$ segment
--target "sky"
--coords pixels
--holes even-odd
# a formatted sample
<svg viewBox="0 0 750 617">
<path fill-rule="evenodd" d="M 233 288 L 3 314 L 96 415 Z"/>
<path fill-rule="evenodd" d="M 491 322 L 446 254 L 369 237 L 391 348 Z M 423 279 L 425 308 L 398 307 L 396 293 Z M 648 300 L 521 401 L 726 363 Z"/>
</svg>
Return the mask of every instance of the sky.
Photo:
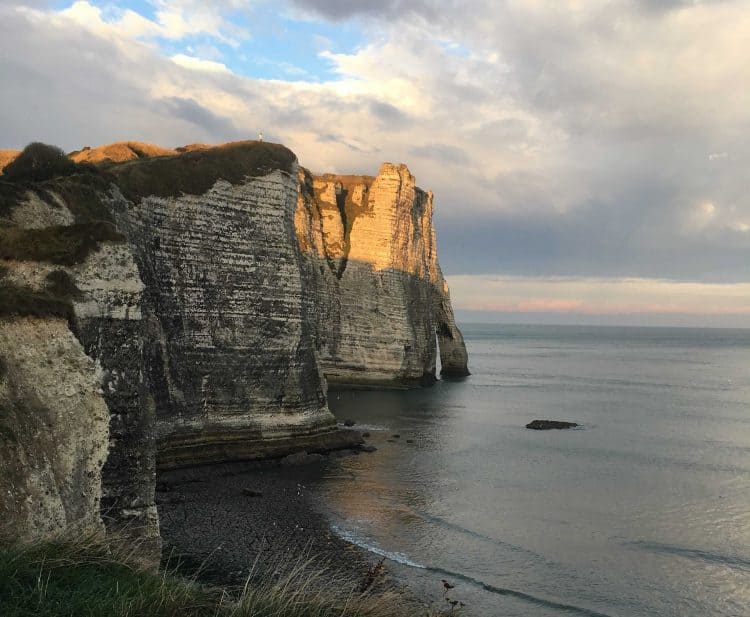
<svg viewBox="0 0 750 617">
<path fill-rule="evenodd" d="M 169 146 L 253 138 L 262 131 L 267 140 L 286 144 L 312 171 L 374 174 L 383 161 L 407 163 L 421 187 L 434 191 L 439 255 L 460 320 L 750 327 L 750 7 L 747 0 L 347 0 L 127 0 L 119 3 L 105 0 L 0 0 L 0 148 L 19 148 L 36 139 L 70 150 L 122 140 L 138 140 Z"/>
</svg>

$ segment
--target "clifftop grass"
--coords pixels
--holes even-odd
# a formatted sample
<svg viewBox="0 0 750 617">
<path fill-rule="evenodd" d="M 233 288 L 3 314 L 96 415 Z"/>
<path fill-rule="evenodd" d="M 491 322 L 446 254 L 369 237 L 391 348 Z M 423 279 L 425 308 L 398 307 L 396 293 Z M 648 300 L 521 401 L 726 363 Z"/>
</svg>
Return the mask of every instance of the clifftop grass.
<svg viewBox="0 0 750 617">
<path fill-rule="evenodd" d="M 322 573 L 312 574 L 298 563 L 280 572 L 251 576 L 243 588 L 231 590 L 205 586 L 169 573 L 151 571 L 136 560 L 137 546 L 128 552 L 119 545 L 105 544 L 93 535 L 75 540 L 54 539 L 29 545 L 0 544 L 0 605 L 3 617 L 237 617 L 427 617 L 433 613 L 415 608 L 396 592 L 360 593 L 350 581 L 327 581 Z"/>
<path fill-rule="evenodd" d="M 247 178 L 261 176 L 276 170 L 282 170 L 290 174 L 297 157 L 284 146 L 264 142 L 246 141 L 232 143 L 212 148 L 191 150 L 177 155 L 142 159 L 113 165 L 107 168 L 116 178 L 117 183 L 125 197 L 136 203 L 147 196 L 176 197 L 182 194 L 200 195 L 209 190 L 220 178 L 234 184 L 239 184 Z"/>
</svg>

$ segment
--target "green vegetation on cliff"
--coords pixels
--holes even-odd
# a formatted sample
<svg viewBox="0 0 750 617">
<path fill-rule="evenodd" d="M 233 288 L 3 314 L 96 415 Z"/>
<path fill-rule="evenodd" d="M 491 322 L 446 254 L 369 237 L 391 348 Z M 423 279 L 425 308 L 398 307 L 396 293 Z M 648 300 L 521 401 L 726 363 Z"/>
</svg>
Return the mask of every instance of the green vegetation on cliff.
<svg viewBox="0 0 750 617">
<path fill-rule="evenodd" d="M 0 259 L 10 259 L 24 261 L 42 261 L 69 266 L 82 263 L 91 252 L 97 250 L 101 242 L 106 241 L 124 242 L 124 238 L 110 222 L 97 221 L 63 226 L 54 226 L 36 229 L 9 228 L 0 230 Z"/>
<path fill-rule="evenodd" d="M 206 586 L 171 573 L 153 571 L 136 560 L 138 548 L 131 545 L 130 552 L 112 543 L 105 544 L 92 535 L 75 541 L 56 539 L 25 545 L 0 544 L 0 605 L 3 617 L 200 617 L 414 617 L 433 615 L 427 610 L 416 609 L 402 596 L 394 592 L 360 592 L 352 581 L 328 581 L 324 572 L 312 573 L 300 563 L 265 576 L 251 576 L 243 588 L 228 590 Z"/>
<path fill-rule="evenodd" d="M 201 195 L 206 193 L 220 178 L 236 185 L 242 182 L 248 177 L 262 176 L 279 169 L 291 174 L 296 157 L 293 152 L 281 145 L 264 142 L 245 141 L 226 144 L 221 146 L 189 151 L 173 156 L 163 156 L 120 163 L 106 168 L 117 177 L 117 183 L 125 197 L 136 203 L 146 196 L 167 197 L 176 197 L 182 194 Z"/>
</svg>

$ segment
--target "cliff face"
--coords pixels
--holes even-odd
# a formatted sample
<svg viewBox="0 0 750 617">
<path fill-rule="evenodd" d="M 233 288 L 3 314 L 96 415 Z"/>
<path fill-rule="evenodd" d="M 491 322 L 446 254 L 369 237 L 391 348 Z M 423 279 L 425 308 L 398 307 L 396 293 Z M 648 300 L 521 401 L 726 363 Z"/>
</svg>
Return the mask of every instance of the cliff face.
<svg viewBox="0 0 750 617">
<path fill-rule="evenodd" d="M 406 167 L 385 163 L 376 177 L 327 175 L 314 177 L 304 170 L 300 176 L 300 188 L 295 219 L 298 243 L 304 256 L 304 271 L 316 292 L 308 301 L 315 339 L 324 373 L 331 384 L 401 386 L 430 383 L 435 380 L 437 345 L 436 332 L 439 340 L 443 373 L 447 375 L 468 375 L 466 353 L 460 333 L 454 323 L 447 286 L 438 265 L 434 231 L 432 223 L 433 195 L 416 187 L 414 178 Z"/>
<path fill-rule="evenodd" d="M 154 501 L 156 468 L 279 456 L 302 450 L 313 452 L 357 445 L 359 435 L 338 429 L 327 405 L 327 378 L 333 384 L 403 387 L 434 382 L 438 340 L 444 374 L 466 375 L 466 350 L 453 318 L 447 286 L 438 266 L 432 221 L 433 195 L 418 189 L 406 166 L 383 165 L 378 176 L 314 176 L 299 168 L 294 154 L 281 146 L 249 141 L 212 148 L 198 144 L 180 149 L 181 155 L 164 155 L 165 150 L 129 142 L 86 151 L 83 161 L 109 161 L 102 172 L 80 167 L 47 181 L 0 182 L 0 514 L 19 537 L 29 537 L 77 522 L 89 527 L 123 530 L 143 541 L 155 560 L 159 553 L 158 519 Z"/>
<path fill-rule="evenodd" d="M 7 408 L 18 416 L 12 424 L 23 429 L 10 449 L 2 453 L 24 452 L 19 459 L 19 474 L 34 477 L 28 470 L 46 466 L 45 476 L 60 484 L 73 482 L 67 503 L 62 489 L 51 490 L 48 480 L 36 493 L 26 491 L 29 510 L 56 511 L 52 525 L 73 524 L 78 518 L 89 527 L 102 518 L 108 529 L 122 529 L 144 541 L 147 552 L 156 557 L 159 551 L 158 521 L 154 499 L 155 481 L 153 423 L 153 404 L 145 386 L 142 351 L 143 339 L 140 304 L 143 287 L 130 249 L 116 230 L 105 203 L 109 186 L 97 176 L 78 175 L 23 187 L 3 186 L 1 206 L 0 255 L 3 259 L 0 286 L 0 325 L 4 333 L 0 354 L 15 367 L 9 370 Z M 57 506 L 48 505 L 50 495 L 59 495 Z M 0 466 L 5 471 L 11 462 L 3 461 Z M 42 411 L 28 413 L 29 405 Z"/>
<path fill-rule="evenodd" d="M 133 249 L 147 290 L 143 307 L 148 316 L 147 371 L 157 410 L 156 433 L 160 464 L 164 467 L 210 461 L 253 458 L 310 446 L 317 440 L 334 439 L 335 422 L 326 405 L 326 387 L 316 360 L 309 327 L 303 315 L 303 298 L 310 294 L 300 274 L 299 255 L 295 245 L 293 219 L 297 193 L 297 164 L 289 150 L 268 144 L 246 145 L 239 144 L 169 159 L 116 167 L 115 173 L 130 201 L 113 201 L 119 228 L 125 232 Z M 233 175 L 225 161 L 238 161 L 247 151 L 263 151 L 269 160 L 258 166 L 250 160 Z M 190 176 L 193 166 L 204 176 L 200 180 Z M 157 179 L 158 187 L 149 184 L 152 177 Z"/>
<path fill-rule="evenodd" d="M 107 425 L 109 414 L 95 378 L 94 362 L 85 353 L 63 319 L 22 318 L 12 322 L 0 321 L 0 493 L 0 537 L 8 534 L 15 539 L 27 540 L 71 526 L 90 531 L 102 529 L 99 511 L 102 489 L 101 470 L 108 453 Z"/>
</svg>

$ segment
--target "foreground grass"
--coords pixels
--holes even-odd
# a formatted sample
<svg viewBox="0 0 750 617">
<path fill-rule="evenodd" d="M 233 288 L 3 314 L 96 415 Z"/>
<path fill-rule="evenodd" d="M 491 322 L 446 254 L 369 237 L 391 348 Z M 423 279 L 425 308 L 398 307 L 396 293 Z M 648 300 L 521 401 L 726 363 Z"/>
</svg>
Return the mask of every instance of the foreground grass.
<svg viewBox="0 0 750 617">
<path fill-rule="evenodd" d="M 132 552 L 102 542 L 93 536 L 74 540 L 53 539 L 33 544 L 0 546 L 0 614 L 4 617 L 337 617 L 405 617 L 428 616 L 434 613 L 417 609 L 398 593 L 385 591 L 360 593 L 355 582 L 348 580 L 333 581 L 325 572 L 312 570 L 303 562 L 265 574 L 254 570 L 244 588 L 233 592 L 203 585 L 168 572 L 157 572 L 136 560 L 137 548 L 131 548 Z"/>
</svg>

